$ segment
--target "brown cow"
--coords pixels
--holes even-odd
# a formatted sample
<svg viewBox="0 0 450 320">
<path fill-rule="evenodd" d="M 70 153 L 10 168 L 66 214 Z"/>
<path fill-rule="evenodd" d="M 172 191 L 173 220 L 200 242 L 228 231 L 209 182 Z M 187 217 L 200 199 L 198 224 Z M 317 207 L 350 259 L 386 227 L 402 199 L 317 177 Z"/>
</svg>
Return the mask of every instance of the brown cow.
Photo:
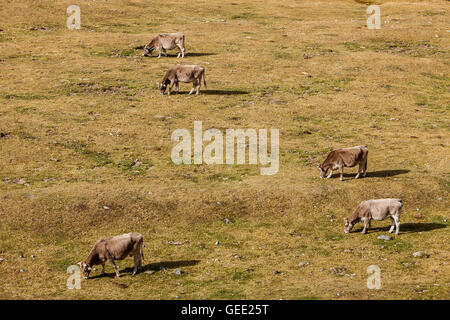
<svg viewBox="0 0 450 320">
<path fill-rule="evenodd" d="M 88 279 L 92 266 L 100 264 L 102 265 L 102 270 L 101 275 L 104 275 L 105 271 L 105 263 L 109 262 L 113 265 L 117 277 L 120 277 L 119 272 L 114 260 L 122 260 L 128 256 L 134 256 L 134 263 L 133 276 L 137 273 L 138 269 L 142 269 L 142 259 L 144 258 L 143 251 L 143 235 L 134 232 L 117 236 L 99 240 L 94 246 L 86 259 L 82 262 L 78 263 L 85 279 Z"/>
<path fill-rule="evenodd" d="M 320 177 L 322 178 L 326 176 L 328 170 L 331 170 L 327 178 L 331 178 L 333 171 L 339 169 L 340 173 L 340 180 L 343 181 L 343 167 L 353 167 L 359 164 L 358 173 L 355 177 L 355 180 L 359 178 L 361 172 L 364 171 L 363 174 L 364 178 L 366 176 L 367 164 L 368 148 L 364 146 L 358 146 L 356 147 L 338 149 L 330 152 L 327 157 L 325 161 L 318 167 L 320 171 Z"/>
<path fill-rule="evenodd" d="M 168 86 L 168 95 L 172 94 L 171 93 L 171 88 L 176 84 L 177 94 L 179 91 L 179 82 L 190 83 L 188 82 L 193 82 L 193 87 L 189 93 L 192 94 L 196 88 L 196 95 L 198 95 L 200 91 L 202 76 L 205 87 L 207 87 L 206 83 L 205 74 L 205 68 L 201 66 L 195 65 L 175 65 L 167 70 L 162 80 L 158 85 L 161 94 L 163 95 Z"/>
<path fill-rule="evenodd" d="M 364 201 L 359 204 L 353 213 L 349 218 L 345 218 L 345 225 L 344 232 L 349 233 L 353 227 L 358 221 L 362 221 L 364 223 L 364 227 L 361 233 L 365 235 L 367 227 L 371 228 L 370 227 L 370 223 L 371 219 L 378 220 L 378 221 L 386 219 L 389 216 L 392 220 L 392 224 L 389 233 L 393 233 L 394 227 L 396 227 L 396 236 L 399 232 L 400 222 L 400 217 L 402 206 L 402 199 L 387 199 L 383 199 L 371 200 Z"/>
<path fill-rule="evenodd" d="M 144 51 L 141 56 L 146 56 L 152 53 L 152 51 L 159 51 L 159 59 L 161 56 L 161 52 L 165 52 L 164 53 L 167 58 L 166 50 L 170 50 L 177 47 L 181 50 L 177 57 L 178 59 L 181 55 L 183 59 L 185 50 L 184 44 L 185 38 L 184 33 L 168 33 L 166 34 L 160 34 L 153 38 L 149 44 L 144 47 Z"/>
</svg>

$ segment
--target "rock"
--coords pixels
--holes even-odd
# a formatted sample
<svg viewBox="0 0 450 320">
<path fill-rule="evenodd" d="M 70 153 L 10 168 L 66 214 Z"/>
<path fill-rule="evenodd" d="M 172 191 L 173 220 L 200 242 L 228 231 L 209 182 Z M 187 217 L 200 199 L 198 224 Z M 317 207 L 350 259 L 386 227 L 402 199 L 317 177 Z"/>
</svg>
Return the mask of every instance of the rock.
<svg viewBox="0 0 450 320">
<path fill-rule="evenodd" d="M 376 238 L 382 240 L 388 241 L 393 239 L 391 238 L 393 237 L 385 235 L 381 235 Z"/>
<path fill-rule="evenodd" d="M 383 245 L 379 247 L 381 248 L 379 249 L 383 249 L 387 248 Z"/>
<path fill-rule="evenodd" d="M 225 224 L 230 224 L 230 221 L 227 217 L 225 220 Z"/>
<path fill-rule="evenodd" d="M 220 244 L 219 240 L 218 242 L 217 240 L 215 243 L 216 246 Z"/>
<path fill-rule="evenodd" d="M 180 275 L 184 273 L 184 271 L 178 268 L 174 270 L 173 273 L 173 274 L 178 275 Z"/>
<path fill-rule="evenodd" d="M 309 262 L 300 262 L 299 265 L 301 267 L 303 267 L 309 265 Z"/>
<path fill-rule="evenodd" d="M 276 275 L 282 273 L 280 271 L 276 270 L 275 269 L 273 273 Z"/>
<path fill-rule="evenodd" d="M 147 270 L 145 271 L 144 272 L 144 273 L 148 274 L 152 274 L 156 272 L 153 270 Z"/>
<path fill-rule="evenodd" d="M 19 272 L 21 273 L 25 272 L 24 269 L 20 269 Z"/>
<path fill-rule="evenodd" d="M 4 261 L 4 258 L 0 258 L 0 262 Z"/>
<path fill-rule="evenodd" d="M 236 254 L 232 256 L 236 259 L 240 259 L 240 256 L 237 254 Z"/>
<path fill-rule="evenodd" d="M 414 252 L 412 255 L 417 258 L 429 257 L 429 255 L 425 253 L 421 252 Z"/>
<path fill-rule="evenodd" d="M 35 258 L 35 256 L 33 255 L 29 256 L 32 258 Z"/>
<path fill-rule="evenodd" d="M 107 210 L 111 209 L 107 206 L 103 206 L 103 209 Z"/>
</svg>

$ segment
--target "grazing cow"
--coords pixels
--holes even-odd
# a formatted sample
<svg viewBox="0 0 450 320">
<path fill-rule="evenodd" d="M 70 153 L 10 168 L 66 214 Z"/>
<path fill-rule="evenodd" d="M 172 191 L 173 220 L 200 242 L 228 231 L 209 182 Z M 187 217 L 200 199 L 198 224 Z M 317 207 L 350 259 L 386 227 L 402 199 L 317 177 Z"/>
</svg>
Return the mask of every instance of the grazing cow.
<svg viewBox="0 0 450 320">
<path fill-rule="evenodd" d="M 383 220 L 389 217 L 392 219 L 392 225 L 389 231 L 391 234 L 396 226 L 396 236 L 399 232 L 400 222 L 400 217 L 402 206 L 402 199 L 387 199 L 383 199 L 371 200 L 364 201 L 359 204 L 353 213 L 349 218 L 345 218 L 345 225 L 344 232 L 349 233 L 353 227 L 358 221 L 362 221 L 364 223 L 364 227 L 361 233 L 365 234 L 368 226 L 370 228 L 371 218 L 378 221 Z"/>
<path fill-rule="evenodd" d="M 195 65 L 177 65 L 170 68 L 166 72 L 162 80 L 158 85 L 161 94 L 163 95 L 168 86 L 168 95 L 170 95 L 173 85 L 176 85 L 177 93 L 179 92 L 179 82 L 190 83 L 188 82 L 193 82 L 193 87 L 189 93 L 192 94 L 196 88 L 196 95 L 198 95 L 200 91 L 202 76 L 205 87 L 207 87 L 205 76 L 205 68 L 201 66 Z"/>
<path fill-rule="evenodd" d="M 170 50 L 177 47 L 181 50 L 177 57 L 179 59 L 180 55 L 184 58 L 185 49 L 184 44 L 185 38 L 184 33 L 169 33 L 167 34 L 160 34 L 153 38 L 149 44 L 144 47 L 144 52 L 141 54 L 144 56 L 150 55 L 154 51 L 159 51 L 159 59 L 161 56 L 161 52 L 165 52 L 164 53 L 167 58 L 166 50 Z"/>
<path fill-rule="evenodd" d="M 143 235 L 134 232 L 117 236 L 99 240 L 94 246 L 86 259 L 82 262 L 78 263 L 85 279 L 88 279 L 92 266 L 100 264 L 102 265 L 102 270 L 101 275 L 104 275 L 105 271 L 105 263 L 108 262 L 112 264 L 115 270 L 116 276 L 120 277 L 119 272 L 114 260 L 122 260 L 128 256 L 134 256 L 134 264 L 133 275 L 137 274 L 138 268 L 142 270 L 142 259 L 144 258 L 143 251 Z"/>
<path fill-rule="evenodd" d="M 326 176 L 329 169 L 330 173 L 326 178 L 331 178 L 333 171 L 339 169 L 340 175 L 340 180 L 343 181 L 343 167 L 353 167 L 359 164 L 358 172 L 354 179 L 359 178 L 361 172 L 364 171 L 363 174 L 364 178 L 366 176 L 367 164 L 368 148 L 364 146 L 358 146 L 356 147 L 338 149 L 330 152 L 327 157 L 325 161 L 318 167 L 320 171 L 320 177 L 322 178 Z"/>
</svg>

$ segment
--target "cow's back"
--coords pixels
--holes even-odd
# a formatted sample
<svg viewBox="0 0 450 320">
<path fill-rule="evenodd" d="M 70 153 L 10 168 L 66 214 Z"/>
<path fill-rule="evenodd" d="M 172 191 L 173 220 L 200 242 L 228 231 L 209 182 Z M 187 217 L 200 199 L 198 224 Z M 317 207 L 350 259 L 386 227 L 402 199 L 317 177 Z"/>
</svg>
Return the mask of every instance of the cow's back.
<svg viewBox="0 0 450 320">
<path fill-rule="evenodd" d="M 129 233 L 109 238 L 104 240 L 106 245 L 106 249 L 113 259 L 119 260 L 123 259 L 131 253 L 135 249 L 135 244 L 142 240 L 142 236 L 138 233 Z"/>
<path fill-rule="evenodd" d="M 340 149 L 336 150 L 336 151 L 344 162 L 345 166 L 353 166 L 360 162 L 362 159 L 364 155 L 364 153 L 361 146 L 356 146 L 358 147 L 353 147 Z"/>
</svg>

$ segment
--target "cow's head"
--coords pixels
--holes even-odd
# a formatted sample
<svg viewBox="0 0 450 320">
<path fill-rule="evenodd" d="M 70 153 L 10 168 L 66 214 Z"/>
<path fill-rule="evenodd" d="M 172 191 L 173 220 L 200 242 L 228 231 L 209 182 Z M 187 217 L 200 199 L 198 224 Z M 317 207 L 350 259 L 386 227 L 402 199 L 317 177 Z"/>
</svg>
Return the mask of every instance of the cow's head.
<svg viewBox="0 0 450 320">
<path fill-rule="evenodd" d="M 142 54 L 142 56 L 148 56 L 150 53 L 151 55 L 152 49 L 149 45 L 145 45 L 144 50 Z"/>
<path fill-rule="evenodd" d="M 92 269 L 92 267 L 88 264 L 84 262 L 79 262 L 78 264 L 83 275 L 84 279 L 88 279 L 89 277 L 89 275 Z"/>
<path fill-rule="evenodd" d="M 325 167 L 321 166 L 317 166 L 317 167 L 320 171 L 320 178 L 324 178 L 327 174 L 329 168 L 328 167 L 328 166 Z"/>
<path fill-rule="evenodd" d="M 350 221 L 346 218 L 344 219 L 345 223 L 344 232 L 346 233 L 350 233 L 350 232 L 352 229 L 354 225 L 353 222 L 348 222 Z"/>
<path fill-rule="evenodd" d="M 167 83 L 163 81 L 161 82 L 159 82 L 157 83 L 158 87 L 159 91 L 160 89 L 160 94 L 162 94 L 162 96 L 165 92 L 167 88 Z"/>
</svg>

